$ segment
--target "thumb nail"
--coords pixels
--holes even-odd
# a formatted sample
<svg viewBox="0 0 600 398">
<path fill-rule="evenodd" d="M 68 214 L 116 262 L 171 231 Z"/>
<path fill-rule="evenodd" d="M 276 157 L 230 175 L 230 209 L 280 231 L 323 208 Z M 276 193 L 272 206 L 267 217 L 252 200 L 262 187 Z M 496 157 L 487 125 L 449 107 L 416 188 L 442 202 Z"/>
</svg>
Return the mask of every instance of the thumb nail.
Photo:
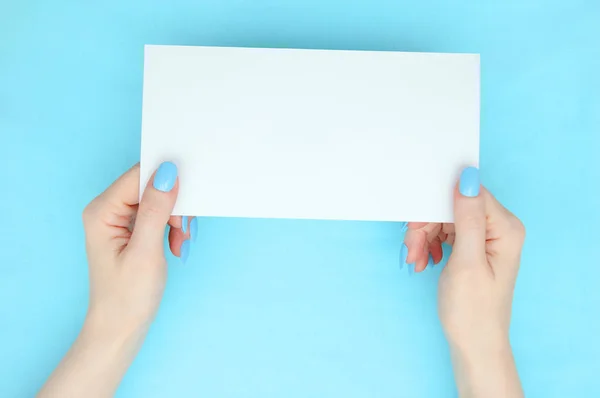
<svg viewBox="0 0 600 398">
<path fill-rule="evenodd" d="M 459 186 L 459 191 L 461 195 L 468 197 L 475 197 L 479 195 L 480 187 L 480 183 L 479 170 L 474 167 L 466 167 L 462 172 L 460 177 Z"/>
<path fill-rule="evenodd" d="M 172 190 L 175 184 L 177 177 L 178 172 L 175 164 L 171 162 L 163 162 L 159 167 L 156 172 L 154 178 L 153 184 L 154 188 L 160 191 L 164 192 L 168 192 Z"/>
</svg>

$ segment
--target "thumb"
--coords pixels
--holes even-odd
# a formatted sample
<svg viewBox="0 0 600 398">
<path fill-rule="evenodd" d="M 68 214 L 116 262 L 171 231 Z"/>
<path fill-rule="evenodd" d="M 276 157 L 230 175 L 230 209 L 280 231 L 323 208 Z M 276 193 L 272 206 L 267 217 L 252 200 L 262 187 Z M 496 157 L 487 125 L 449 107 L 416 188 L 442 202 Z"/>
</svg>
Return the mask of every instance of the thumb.
<svg viewBox="0 0 600 398">
<path fill-rule="evenodd" d="M 170 217 L 176 201 L 178 190 L 178 171 L 176 165 L 170 162 L 163 162 L 150 180 L 142 196 L 129 246 L 137 250 L 139 249 L 147 251 L 163 250 L 164 231 Z"/>
<path fill-rule="evenodd" d="M 474 167 L 468 167 L 463 170 L 454 196 L 454 206 L 455 228 L 456 235 L 454 244 L 453 253 L 461 257 L 465 256 L 475 259 L 485 259 L 486 227 L 486 211 L 485 200 L 480 194 L 480 183 L 479 170 Z"/>
</svg>

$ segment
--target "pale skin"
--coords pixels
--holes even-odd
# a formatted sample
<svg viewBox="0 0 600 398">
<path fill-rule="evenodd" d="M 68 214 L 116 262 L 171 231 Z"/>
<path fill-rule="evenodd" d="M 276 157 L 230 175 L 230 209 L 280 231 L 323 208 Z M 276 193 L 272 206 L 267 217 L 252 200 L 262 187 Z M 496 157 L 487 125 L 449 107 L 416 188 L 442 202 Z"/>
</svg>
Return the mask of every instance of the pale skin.
<svg viewBox="0 0 600 398">
<path fill-rule="evenodd" d="M 138 204 L 139 166 L 135 165 L 87 206 L 83 214 L 90 279 L 90 304 L 82 330 L 71 348 L 40 391 L 38 397 L 112 397 L 142 344 L 162 298 L 167 278 L 167 264 L 163 247 L 164 229 L 170 224 L 169 245 L 172 252 L 179 257 L 183 241 L 190 238 L 189 228 L 182 232 L 182 217 L 170 217 L 177 196 L 179 180 L 168 193 L 155 189 L 151 180 Z M 472 197 L 462 196 L 457 187 L 455 194 L 455 224 L 410 223 L 405 239 L 408 250 L 407 263 L 415 263 L 415 272 L 421 272 L 427 265 L 429 254 L 437 265 L 442 259 L 442 242 L 453 244 L 453 251 L 439 281 L 439 316 L 451 350 L 457 388 L 461 397 L 524 397 L 509 342 L 509 328 L 513 294 L 525 233 L 522 223 L 500 203 L 482 186 L 479 195 Z"/>
</svg>

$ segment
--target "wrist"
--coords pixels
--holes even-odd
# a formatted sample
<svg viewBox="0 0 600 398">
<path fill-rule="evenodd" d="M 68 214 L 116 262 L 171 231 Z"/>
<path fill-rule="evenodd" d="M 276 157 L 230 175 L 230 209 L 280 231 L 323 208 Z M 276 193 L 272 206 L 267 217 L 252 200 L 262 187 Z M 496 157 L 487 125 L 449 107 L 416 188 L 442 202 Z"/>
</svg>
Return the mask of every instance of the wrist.
<svg viewBox="0 0 600 398">
<path fill-rule="evenodd" d="M 147 326 L 142 324 L 121 322 L 115 322 L 102 315 L 101 312 L 90 310 L 87 315 L 78 340 L 82 341 L 86 346 L 97 348 L 104 351 L 107 356 L 112 356 L 126 361 L 129 356 L 134 357 L 141 345 L 147 333 Z"/>
<path fill-rule="evenodd" d="M 97 300 L 94 302 L 90 303 L 84 324 L 84 328 L 115 338 L 123 338 L 137 336 L 146 334 L 152 321 L 152 319 L 145 315 L 142 316 L 139 312 L 119 307 L 120 305 L 112 302 L 104 303 Z"/>
<path fill-rule="evenodd" d="M 453 340 L 449 340 L 450 348 L 453 356 L 459 358 L 466 360 L 479 360 L 483 358 L 493 358 L 511 351 L 511 348 L 508 334 L 502 333 L 481 333 L 478 338 L 466 338 Z"/>
<path fill-rule="evenodd" d="M 492 367 L 496 364 L 505 361 L 507 357 L 512 359 L 512 350 L 510 345 L 509 338 L 503 339 L 496 339 L 476 344 L 450 345 L 450 349 L 453 362 L 460 362 L 465 369 L 481 369 L 487 367 Z"/>
</svg>

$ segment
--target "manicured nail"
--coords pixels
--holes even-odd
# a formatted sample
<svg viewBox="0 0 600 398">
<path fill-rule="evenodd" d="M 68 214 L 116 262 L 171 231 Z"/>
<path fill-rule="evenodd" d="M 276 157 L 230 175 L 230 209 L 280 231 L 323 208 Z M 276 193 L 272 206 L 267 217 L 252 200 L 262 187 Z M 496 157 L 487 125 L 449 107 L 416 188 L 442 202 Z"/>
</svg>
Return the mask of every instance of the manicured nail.
<svg viewBox="0 0 600 398">
<path fill-rule="evenodd" d="M 197 238 L 198 232 L 198 224 L 196 216 L 195 218 L 193 218 L 190 224 L 190 239 L 192 239 L 194 243 L 195 242 Z"/>
<path fill-rule="evenodd" d="M 459 191 L 463 196 L 470 197 L 475 197 L 479 195 L 480 185 L 479 170 L 474 167 L 468 167 L 463 170 L 460 177 L 459 187 Z"/>
<path fill-rule="evenodd" d="M 188 216 L 182 216 L 182 232 L 185 234 L 187 230 L 188 222 Z"/>
<path fill-rule="evenodd" d="M 399 268 L 401 271 L 406 263 L 406 259 L 408 254 L 408 249 L 406 245 L 406 244 L 403 243 L 401 247 L 400 253 L 399 264 Z"/>
<path fill-rule="evenodd" d="M 183 242 L 181 246 L 180 253 L 180 258 L 182 263 L 185 264 L 190 254 L 190 251 L 191 243 L 189 239 Z"/>
<path fill-rule="evenodd" d="M 401 231 L 399 232 L 404 233 L 408 230 L 408 222 L 404 222 L 403 224 L 402 222 Z"/>
<path fill-rule="evenodd" d="M 155 175 L 153 183 L 154 188 L 160 191 L 164 192 L 168 192 L 172 190 L 175 184 L 177 177 L 177 169 L 176 165 L 171 162 L 163 162 L 159 167 Z"/>
<path fill-rule="evenodd" d="M 408 265 L 408 274 L 411 275 L 414 271 L 414 263 L 410 264 L 407 264 L 406 260 L 407 260 L 408 253 L 408 249 L 407 244 L 403 243 L 401 248 L 400 257 L 400 269 L 402 269 L 404 265 Z M 412 266 L 412 271 L 411 269 Z"/>
</svg>

